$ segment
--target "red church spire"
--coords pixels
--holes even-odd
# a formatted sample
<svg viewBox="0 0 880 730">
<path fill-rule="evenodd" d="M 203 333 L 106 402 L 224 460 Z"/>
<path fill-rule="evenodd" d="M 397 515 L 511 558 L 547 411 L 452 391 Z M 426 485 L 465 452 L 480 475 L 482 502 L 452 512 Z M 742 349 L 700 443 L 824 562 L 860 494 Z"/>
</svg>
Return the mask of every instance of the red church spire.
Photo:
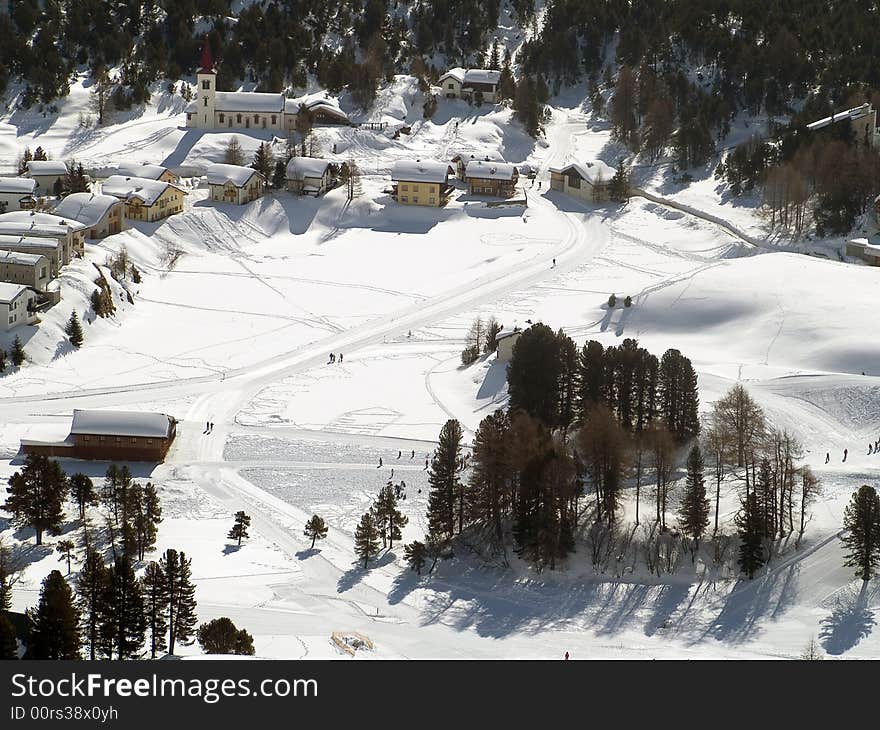
<svg viewBox="0 0 880 730">
<path fill-rule="evenodd" d="M 208 36 L 206 35 L 203 42 L 202 53 L 199 72 L 204 73 L 215 73 L 213 57 L 211 51 Z"/>
</svg>

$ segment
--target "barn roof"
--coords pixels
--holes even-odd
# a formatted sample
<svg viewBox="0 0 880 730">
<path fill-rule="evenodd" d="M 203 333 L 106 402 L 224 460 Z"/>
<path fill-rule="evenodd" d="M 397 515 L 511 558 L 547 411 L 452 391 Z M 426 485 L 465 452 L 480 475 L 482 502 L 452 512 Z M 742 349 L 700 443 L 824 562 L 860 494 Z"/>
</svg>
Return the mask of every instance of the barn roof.
<svg viewBox="0 0 880 730">
<path fill-rule="evenodd" d="M 141 437 L 156 438 L 167 438 L 170 434 L 172 420 L 170 416 L 162 413 L 98 410 L 88 410 L 74 409 L 70 434 Z"/>
</svg>

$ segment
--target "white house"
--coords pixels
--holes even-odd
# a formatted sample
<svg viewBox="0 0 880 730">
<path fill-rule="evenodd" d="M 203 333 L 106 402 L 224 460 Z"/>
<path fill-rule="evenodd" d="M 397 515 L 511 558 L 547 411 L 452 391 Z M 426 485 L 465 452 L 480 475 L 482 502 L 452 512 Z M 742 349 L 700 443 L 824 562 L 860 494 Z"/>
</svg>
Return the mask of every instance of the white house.
<svg viewBox="0 0 880 730">
<path fill-rule="evenodd" d="M 287 186 L 289 191 L 295 194 L 312 195 L 316 197 L 324 193 L 333 186 L 334 182 L 333 172 L 334 166 L 331 161 L 323 158 L 294 157 L 287 163 L 286 174 Z"/>
<path fill-rule="evenodd" d="M 514 346 L 523 332 L 518 328 L 511 329 L 503 329 L 496 335 L 497 353 L 497 360 L 503 363 L 508 362 L 512 359 Z"/>
<path fill-rule="evenodd" d="M 27 162 L 27 170 L 25 175 L 36 182 L 36 194 L 40 196 L 53 196 L 58 194 L 60 190 L 57 186 L 67 173 L 67 167 L 65 162 L 56 160 L 32 160 Z"/>
<path fill-rule="evenodd" d="M 164 166 L 153 164 L 123 163 L 118 166 L 116 174 L 128 177 L 137 177 L 171 183 L 177 183 L 179 180 L 177 175 L 172 171 Z"/>
<path fill-rule="evenodd" d="M 152 222 L 183 211 L 185 191 L 170 183 L 142 178 L 114 175 L 106 179 L 102 185 L 102 193 L 117 198 L 125 203 L 125 216 L 131 219 Z"/>
<path fill-rule="evenodd" d="M 61 266 L 66 265 L 70 260 L 65 260 L 63 243 L 59 240 L 51 238 L 42 238 L 0 234 L 0 250 L 40 255 L 46 258 L 49 263 L 49 273 L 51 278 L 57 276 Z"/>
<path fill-rule="evenodd" d="M 19 252 L 0 249 L 0 282 L 20 284 L 30 287 L 38 291 L 45 291 L 51 279 L 49 262 L 47 257 L 40 254 Z"/>
<path fill-rule="evenodd" d="M 86 235 L 86 226 L 73 218 L 67 218 L 49 213 L 32 211 L 17 211 L 0 214 L 0 235 L 17 236 L 42 239 L 52 239 L 57 242 L 61 252 L 61 260 L 67 264 L 74 255 L 82 256 L 84 252 L 84 242 Z"/>
<path fill-rule="evenodd" d="M 204 44 L 200 66 L 197 72 L 197 96 L 186 108 L 186 127 L 202 129 L 245 128 L 291 131 L 295 128 L 298 114 L 306 108 L 313 123 L 349 124 L 348 116 L 330 99 L 317 94 L 290 100 L 280 93 L 216 91 L 216 70 L 207 39 Z"/>
<path fill-rule="evenodd" d="M 241 205 L 257 199 L 262 195 L 265 181 L 261 173 L 250 167 L 228 164 L 216 163 L 208 166 L 206 173 L 207 181 L 210 187 L 210 196 L 213 201 L 234 203 Z"/>
<path fill-rule="evenodd" d="M 36 204 L 36 181 L 30 178 L 14 177 L 0 177 L 0 214 L 7 211 L 28 210 L 33 209 Z"/>
<path fill-rule="evenodd" d="M 443 96 L 447 98 L 462 98 L 478 104 L 483 102 L 496 103 L 500 78 L 500 71 L 488 69 L 466 69 L 457 67 L 451 69 L 441 76 L 438 82 L 442 89 Z"/>
<path fill-rule="evenodd" d="M 573 162 L 558 166 L 550 166 L 551 178 L 550 185 L 552 190 L 559 191 L 588 202 L 597 202 L 607 200 L 609 191 L 609 183 L 616 173 L 615 169 L 600 160 L 589 162 Z"/>
<path fill-rule="evenodd" d="M 124 228 L 124 203 L 115 196 L 85 192 L 71 194 L 62 199 L 55 208 L 55 215 L 64 217 L 77 222 L 86 228 L 89 239 L 99 239 L 121 232 Z"/>
<path fill-rule="evenodd" d="M 35 305 L 37 300 L 37 293 L 25 285 L 0 282 L 0 331 L 7 331 L 19 326 L 33 323 L 36 319 Z"/>
</svg>

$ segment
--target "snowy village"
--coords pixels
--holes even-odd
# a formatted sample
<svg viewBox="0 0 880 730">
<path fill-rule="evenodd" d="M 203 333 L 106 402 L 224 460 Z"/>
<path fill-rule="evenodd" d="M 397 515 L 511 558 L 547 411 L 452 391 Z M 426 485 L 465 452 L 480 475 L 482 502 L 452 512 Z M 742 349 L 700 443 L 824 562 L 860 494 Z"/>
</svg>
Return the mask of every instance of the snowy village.
<svg viewBox="0 0 880 730">
<path fill-rule="evenodd" d="M 880 78 L 854 61 L 844 72 L 804 52 L 807 12 L 783 26 L 695 16 L 656 18 L 665 47 L 632 32 L 642 0 L 597 22 L 599 2 L 485 2 L 465 29 L 447 23 L 439 2 L 314 3 L 334 10 L 297 19 L 293 2 L 128 3 L 28 1 L 0 4 L 0 80 L 0 659 L 153 659 L 235 655 L 267 659 L 847 659 L 880 657 L 874 617 L 880 604 L 880 349 L 871 324 L 880 281 Z M 759 60 L 733 61 L 721 38 L 746 34 Z"/>
</svg>

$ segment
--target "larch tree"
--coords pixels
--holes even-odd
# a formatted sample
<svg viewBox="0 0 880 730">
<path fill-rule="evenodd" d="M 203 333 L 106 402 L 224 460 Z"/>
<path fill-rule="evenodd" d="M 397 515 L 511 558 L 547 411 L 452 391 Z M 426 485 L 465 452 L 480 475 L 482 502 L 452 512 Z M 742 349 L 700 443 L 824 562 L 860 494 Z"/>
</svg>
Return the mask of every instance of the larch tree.
<svg viewBox="0 0 880 730">
<path fill-rule="evenodd" d="M 244 164 L 244 152 L 237 136 L 233 135 L 229 140 L 224 151 L 224 157 L 223 161 L 225 164 L 238 165 L 240 166 Z"/>
<path fill-rule="evenodd" d="M 468 512 L 469 520 L 489 527 L 492 540 L 498 545 L 503 544 L 503 520 L 509 514 L 512 504 L 511 483 L 513 476 L 508 453 L 508 440 L 510 425 L 510 420 L 506 412 L 500 409 L 482 419 L 475 434 L 472 453 L 468 495 Z"/>
<path fill-rule="evenodd" d="M 842 540 L 848 549 L 845 565 L 856 569 L 855 576 L 866 582 L 871 579 L 880 565 L 880 500 L 875 489 L 864 484 L 852 497 L 844 512 L 844 525 L 845 531 Z"/>
<path fill-rule="evenodd" d="M 742 385 L 737 384 L 714 404 L 712 416 L 715 424 L 724 430 L 725 435 L 732 445 L 737 467 L 745 467 L 747 454 L 756 448 L 766 432 L 766 423 L 764 412 Z"/>
<path fill-rule="evenodd" d="M 93 72 L 92 79 L 93 81 L 91 90 L 90 107 L 98 115 L 98 124 L 103 127 L 113 106 L 112 101 L 112 97 L 114 86 L 105 67 L 101 65 Z"/>
</svg>

